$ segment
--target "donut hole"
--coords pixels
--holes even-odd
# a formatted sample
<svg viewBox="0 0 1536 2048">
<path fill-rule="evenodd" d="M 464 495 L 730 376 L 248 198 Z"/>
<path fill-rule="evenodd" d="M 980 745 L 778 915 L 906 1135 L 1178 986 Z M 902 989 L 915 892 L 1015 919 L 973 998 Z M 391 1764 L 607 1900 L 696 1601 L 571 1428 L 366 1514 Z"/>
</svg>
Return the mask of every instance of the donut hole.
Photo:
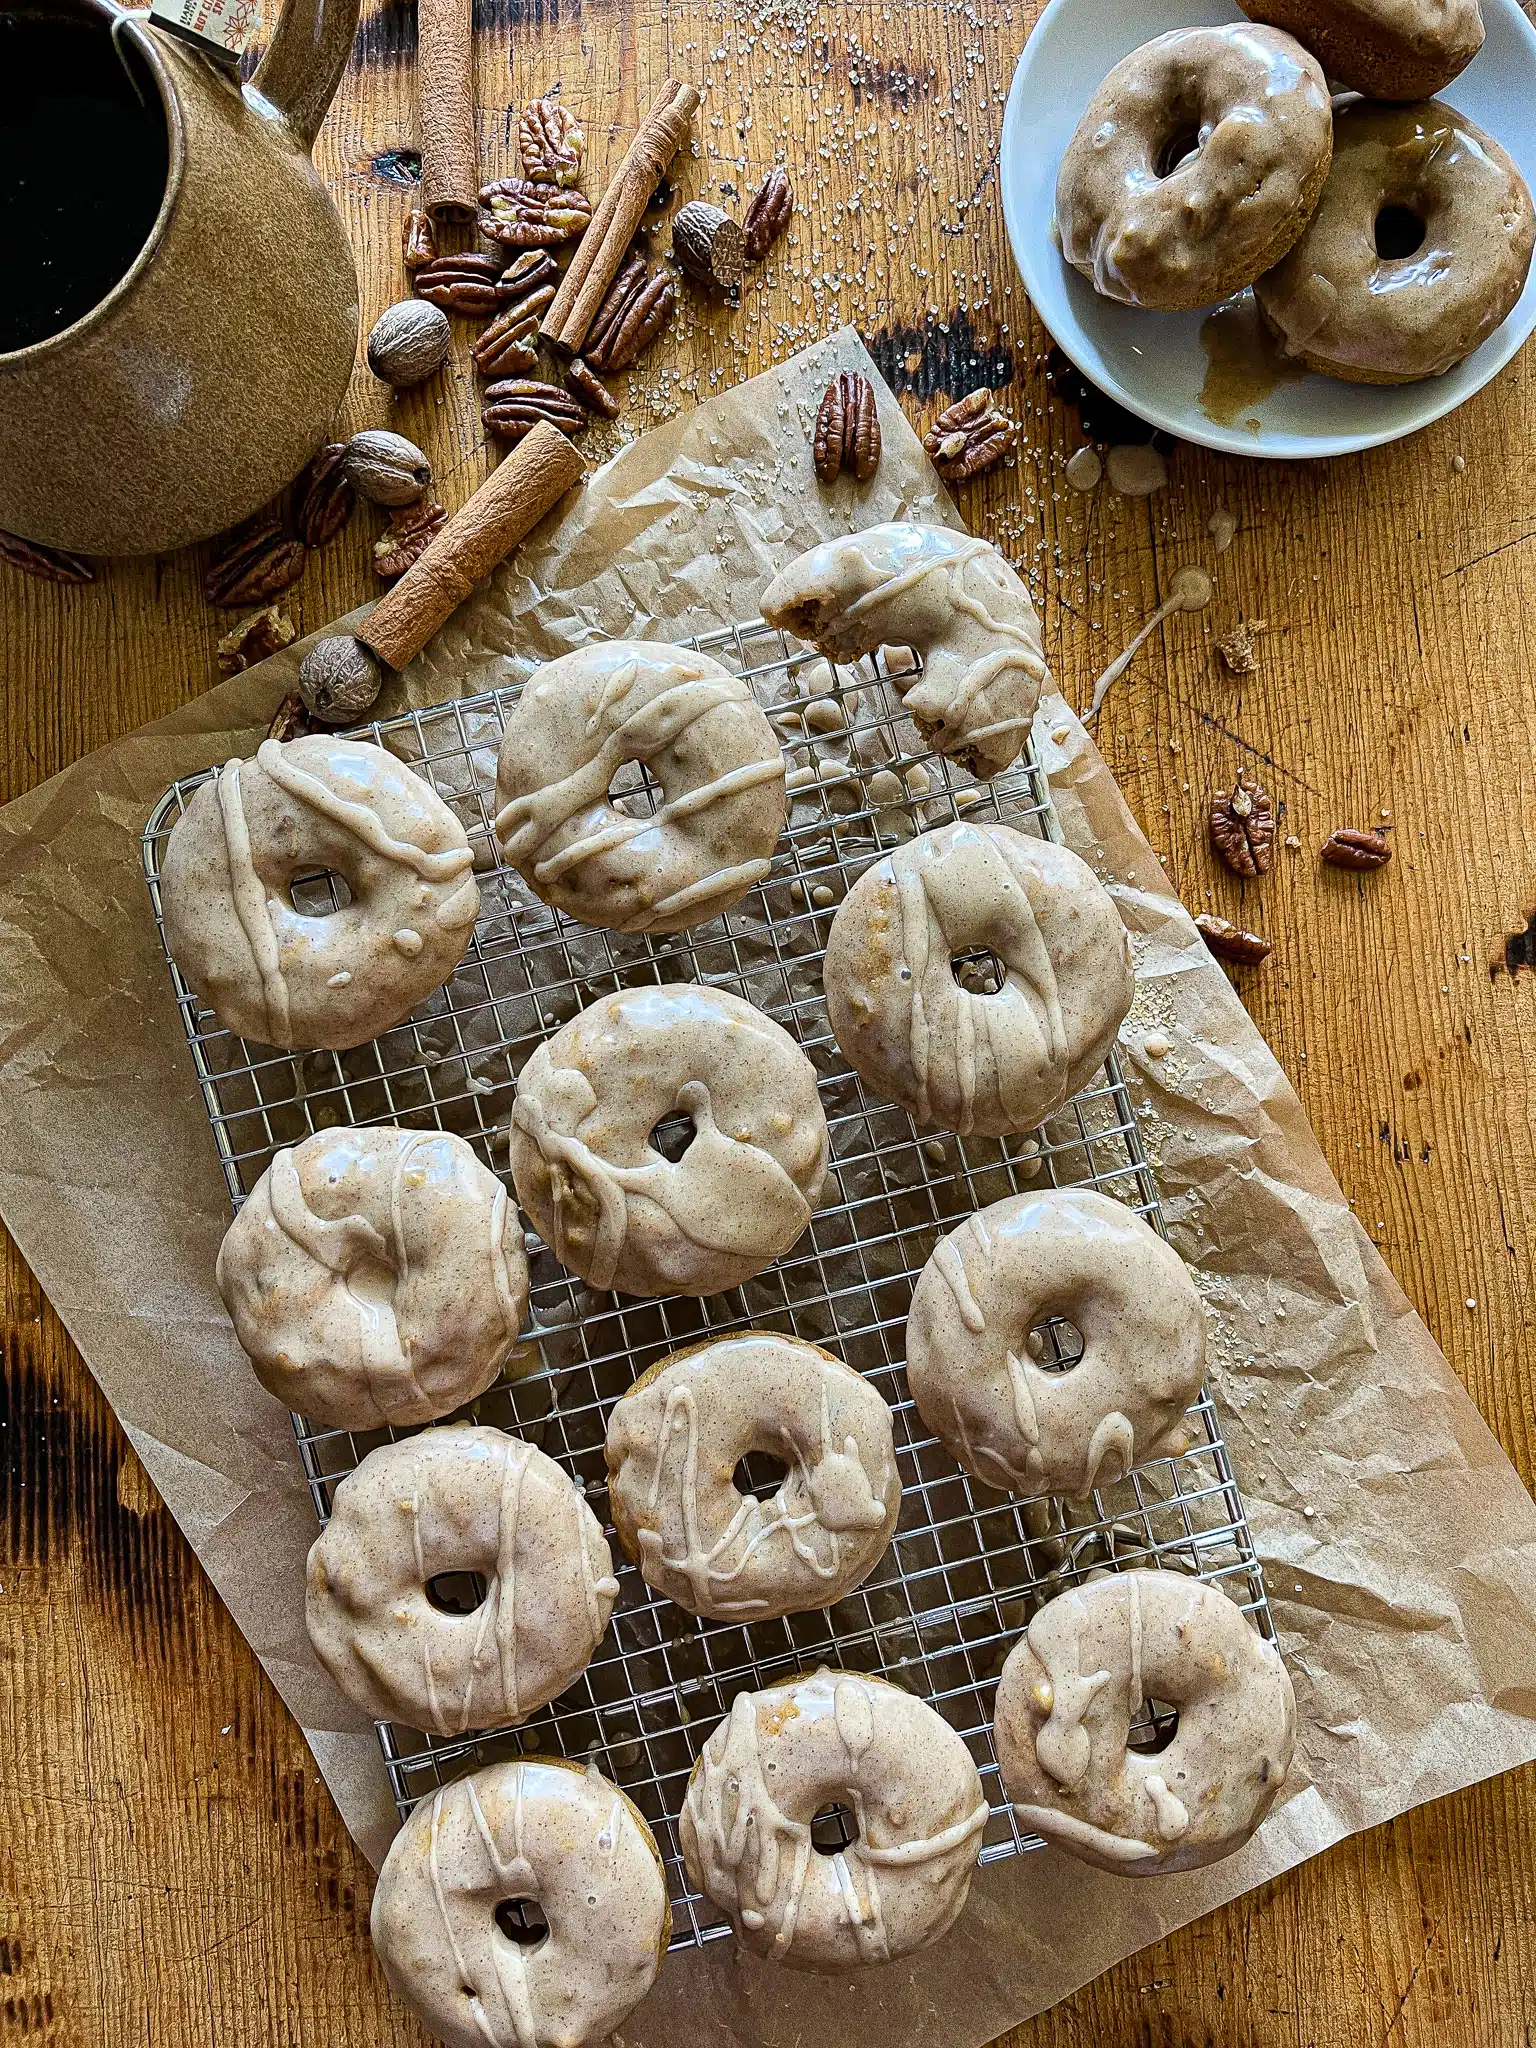
<svg viewBox="0 0 1536 2048">
<path fill-rule="evenodd" d="M 1375 246 L 1379 257 L 1385 261 L 1399 261 L 1412 257 L 1423 247 L 1427 234 L 1427 224 L 1412 207 L 1394 203 L 1383 207 L 1377 215 L 1374 225 Z"/>
<path fill-rule="evenodd" d="M 954 954 L 951 959 L 951 971 L 958 986 L 966 993 L 982 996 L 995 995 L 1003 988 L 1006 978 L 1006 968 L 999 957 L 987 947 L 976 947 Z"/>
<path fill-rule="evenodd" d="M 661 786 L 642 761 L 627 761 L 618 768 L 609 786 L 608 799 L 612 808 L 626 816 L 639 820 L 646 820 L 654 816 L 666 801 Z"/>
<path fill-rule="evenodd" d="M 784 1462 L 766 1453 L 752 1451 L 744 1455 L 733 1469 L 732 1484 L 743 1498 L 751 1497 L 761 1501 L 773 1499 L 785 1482 L 788 1469 Z"/>
<path fill-rule="evenodd" d="M 1153 162 L 1154 175 L 1160 180 L 1170 177 L 1201 151 L 1201 136 L 1198 124 L 1187 122 L 1177 127 L 1163 142 L 1156 152 Z"/>
<path fill-rule="evenodd" d="M 651 1148 L 670 1163 L 679 1163 L 693 1142 L 697 1129 L 692 1119 L 684 1113 L 676 1112 L 666 1117 L 653 1128 L 648 1141 Z"/>
<path fill-rule="evenodd" d="M 839 1802 L 833 1802 L 818 1810 L 811 1820 L 811 1838 L 813 1848 L 820 1854 L 830 1856 L 843 1852 L 859 1838 L 859 1830 L 856 1814 Z"/>
<path fill-rule="evenodd" d="M 1028 1333 L 1027 1344 L 1032 1360 L 1043 1372 L 1067 1373 L 1080 1362 L 1086 1349 L 1085 1341 L 1078 1327 L 1065 1317 L 1048 1316 L 1033 1326 Z"/>
<path fill-rule="evenodd" d="M 1144 1698 L 1132 1719 L 1127 1740 L 1127 1748 L 1140 1756 L 1160 1755 L 1170 1746 L 1178 1730 L 1179 1716 L 1177 1708 L 1171 1704 L 1150 1698 Z"/>
<path fill-rule="evenodd" d="M 289 884 L 288 895 L 291 906 L 298 915 L 309 917 L 325 917 L 337 914 L 353 901 L 353 895 L 344 877 L 334 871 L 321 869 L 295 876 Z"/>
<path fill-rule="evenodd" d="M 548 1920 L 536 1899 L 528 1898 L 509 1898 L 499 1902 L 494 1909 L 494 1920 L 502 1935 L 509 1941 L 522 1948 L 538 1947 L 549 1935 Z"/>
<path fill-rule="evenodd" d="M 438 1574 L 426 1581 L 425 1592 L 429 1605 L 439 1612 L 453 1616 L 472 1614 L 481 1606 L 486 1596 L 486 1585 L 479 1575 L 465 1571 L 452 1571 Z"/>
</svg>

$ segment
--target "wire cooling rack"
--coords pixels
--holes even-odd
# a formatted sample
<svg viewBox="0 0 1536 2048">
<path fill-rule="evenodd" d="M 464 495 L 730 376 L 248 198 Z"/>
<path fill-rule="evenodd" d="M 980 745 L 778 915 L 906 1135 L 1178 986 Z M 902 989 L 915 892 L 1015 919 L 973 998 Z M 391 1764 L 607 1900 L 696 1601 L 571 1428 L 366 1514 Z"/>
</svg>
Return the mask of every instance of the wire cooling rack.
<svg viewBox="0 0 1536 2048">
<path fill-rule="evenodd" d="M 1273 1640 L 1259 1564 L 1209 1393 L 1189 1411 L 1189 1447 L 1079 1501 L 1018 1502 L 969 1478 L 925 1429 L 906 1388 L 903 1335 L 913 1282 L 939 1238 L 975 1210 L 1035 1185 L 1093 1185 L 1163 1228 L 1156 1189 L 1122 1071 L 1113 1055 L 1097 1082 L 1028 1140 L 922 1136 L 906 1113 L 867 1091 L 840 1055 L 824 1009 L 820 966 L 834 907 L 859 873 L 895 841 L 966 815 L 1060 839 L 1045 777 L 1031 758 L 984 786 L 924 748 L 900 707 L 901 655 L 839 669 L 761 623 L 731 627 L 690 642 L 746 676 L 786 742 L 792 816 L 767 880 L 722 916 L 681 935 L 652 938 L 592 930 L 546 908 L 498 860 L 492 829 L 496 746 L 521 683 L 358 730 L 414 764 L 462 818 L 474 850 L 483 903 L 468 953 L 446 989 L 381 1039 L 348 1052 L 289 1055 L 229 1035 L 169 966 L 232 1203 L 237 1207 L 278 1150 L 327 1125 L 389 1122 L 456 1131 L 504 1176 L 515 1076 L 537 1043 L 585 1006 L 624 985 L 692 980 L 736 991 L 786 1027 L 817 1066 L 834 1169 L 823 1205 L 798 1245 L 763 1274 L 719 1297 L 637 1300 L 589 1291 L 530 1233 L 530 1324 L 508 1375 L 462 1413 L 531 1439 L 565 1466 L 609 1531 L 621 1587 L 611 1626 L 585 1674 L 521 1727 L 447 1740 L 380 1723 L 379 1739 L 401 1814 L 441 1784 L 495 1759 L 544 1752 L 589 1759 L 630 1794 L 655 1831 L 672 1893 L 675 1948 L 729 1932 L 716 1910 L 687 1886 L 675 1825 L 694 1758 L 735 1695 L 824 1662 L 881 1674 L 928 1700 L 967 1741 L 991 1806 L 983 1863 L 1039 1846 L 1017 1823 L 1000 1787 L 991 1731 L 993 1692 L 1005 1656 L 1041 1603 L 1103 1568 L 1172 1567 L 1221 1585 Z M 896 1538 L 871 1579 L 829 1610 L 743 1625 L 697 1619 L 655 1594 L 620 1554 L 608 1514 L 603 1446 L 608 1410 L 644 1369 L 678 1347 L 752 1325 L 788 1331 L 832 1349 L 879 1387 L 892 1407 L 903 1500 Z M 338 1481 L 395 1431 L 330 1431 L 294 1417 L 300 1456 L 322 1524 Z M 144 866 L 157 923 L 164 844 L 202 775 L 168 790 L 143 835 Z M 634 767 L 614 795 L 638 815 L 654 808 L 655 787 Z M 1046 1327 L 1046 1358 L 1067 1366 L 1081 1349 L 1070 1324 Z M 296 885 L 301 908 L 339 902 L 334 876 Z M 1153 1747 L 1167 1711 L 1150 1702 L 1136 1738 Z M 829 1849 L 845 1838 L 835 1809 L 816 1828 Z M 983 956 L 956 970 L 984 989 L 991 962 Z M 773 1490 L 749 1460 L 745 1481 Z"/>
</svg>

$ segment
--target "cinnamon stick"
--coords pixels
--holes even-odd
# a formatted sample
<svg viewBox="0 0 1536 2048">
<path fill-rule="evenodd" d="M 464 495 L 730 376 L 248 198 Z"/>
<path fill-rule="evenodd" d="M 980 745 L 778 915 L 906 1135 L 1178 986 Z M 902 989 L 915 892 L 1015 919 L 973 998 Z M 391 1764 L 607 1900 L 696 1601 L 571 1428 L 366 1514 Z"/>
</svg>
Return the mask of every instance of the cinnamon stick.
<svg viewBox="0 0 1536 2048">
<path fill-rule="evenodd" d="M 422 153 L 422 205 L 436 223 L 471 220 L 477 216 L 479 182 L 473 116 L 472 0 L 418 0 L 418 54 L 417 67 Z"/>
<path fill-rule="evenodd" d="M 693 85 L 669 80 L 642 124 L 599 203 L 540 327 L 544 338 L 567 354 L 578 354 L 602 300 L 618 272 L 656 186 L 687 135 L 701 96 Z"/>
<path fill-rule="evenodd" d="M 541 421 L 514 449 L 442 530 L 361 625 L 355 636 L 392 668 L 404 667 L 481 581 L 581 477 L 584 463 L 571 442 L 553 426 Z"/>
</svg>

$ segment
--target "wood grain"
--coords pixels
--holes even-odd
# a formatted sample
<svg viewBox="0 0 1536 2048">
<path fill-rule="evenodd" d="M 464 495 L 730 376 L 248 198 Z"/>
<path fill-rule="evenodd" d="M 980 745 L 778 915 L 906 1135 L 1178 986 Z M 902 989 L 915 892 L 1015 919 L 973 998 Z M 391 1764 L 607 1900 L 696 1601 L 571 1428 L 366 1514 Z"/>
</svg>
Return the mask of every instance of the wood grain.
<svg viewBox="0 0 1536 2048">
<path fill-rule="evenodd" d="M 780 358 L 845 318 L 856 322 L 915 421 L 985 378 L 1027 425 L 1017 464 L 960 492 L 961 509 L 1029 574 L 1063 686 L 1079 703 L 1188 559 L 1218 574 L 1212 613 L 1171 620 L 1107 699 L 1099 740 L 1185 899 L 1266 930 L 1276 953 L 1239 985 L 1302 1097 L 1347 1193 L 1529 1484 L 1536 1417 L 1530 1373 L 1536 1166 L 1536 973 L 1507 968 L 1536 907 L 1536 699 L 1527 622 L 1536 604 L 1536 411 L 1527 356 L 1460 415 L 1402 448 L 1301 470 L 1174 452 L 1169 489 L 1146 502 L 1073 494 L 1061 480 L 1079 423 L 1045 381 L 1046 342 L 1009 268 L 994 174 L 1003 95 L 1034 9 L 1010 4 L 822 4 L 769 0 L 732 12 L 692 0 L 479 0 L 476 66 L 483 175 L 514 169 L 516 106 L 558 82 L 590 138 L 588 191 L 599 191 L 661 78 L 695 78 L 705 90 L 697 153 L 673 166 L 676 190 L 738 208 L 779 156 L 800 198 L 794 227 L 732 310 L 690 291 L 672 329 L 632 380 L 629 421 L 642 425 Z M 385 1992 L 365 1938 L 369 1885 L 297 1734 L 179 1536 L 13 1246 L 2 1275 L 4 1533 L 0 1572 L 0 2042 L 319 2042 L 351 2048 L 423 2039 Z M 1355 1841 L 1137 1957 L 1009 2038 L 1011 2048 L 1515 2044 L 1536 2032 L 1536 1776 L 1523 1772 Z M 207 686 L 223 618 L 204 607 L 191 554 L 110 567 L 90 589 L 63 592 L 0 570 L 5 797 Z M 412 188 L 414 14 L 404 0 L 373 0 L 319 156 L 360 254 L 366 327 L 403 288 L 398 235 Z M 432 454 L 449 508 L 463 503 L 493 461 L 479 427 L 463 327 L 445 375 L 396 401 L 360 371 L 340 428 L 395 424 Z M 1258 886 L 1229 877 L 1204 846 L 1204 800 L 1245 761 L 1266 776 L 1300 845 Z M 373 591 L 362 515 L 309 566 L 288 607 L 309 631 Z M 1315 848 L 1344 823 L 1390 825 L 1397 858 L 1374 877 L 1322 869 Z M 1210 643 L 1237 616 L 1265 620 L 1259 673 L 1237 682 L 1218 671 Z M 1207 528 L 1218 503 L 1239 519 L 1236 543 L 1218 561 Z"/>
</svg>

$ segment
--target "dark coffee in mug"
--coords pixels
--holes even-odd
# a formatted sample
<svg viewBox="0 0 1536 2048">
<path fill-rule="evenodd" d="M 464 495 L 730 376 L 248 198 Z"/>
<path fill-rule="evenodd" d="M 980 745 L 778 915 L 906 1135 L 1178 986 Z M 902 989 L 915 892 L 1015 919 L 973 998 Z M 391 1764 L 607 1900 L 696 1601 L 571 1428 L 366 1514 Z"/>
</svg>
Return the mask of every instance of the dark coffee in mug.
<svg viewBox="0 0 1536 2048">
<path fill-rule="evenodd" d="M 152 75 L 126 39 L 115 47 L 108 27 L 47 12 L 0 12 L 0 276 L 0 355 L 26 347 L 67 329 L 100 302 L 129 270 L 150 236 L 164 196 L 169 171 L 166 116 Z"/>
</svg>

